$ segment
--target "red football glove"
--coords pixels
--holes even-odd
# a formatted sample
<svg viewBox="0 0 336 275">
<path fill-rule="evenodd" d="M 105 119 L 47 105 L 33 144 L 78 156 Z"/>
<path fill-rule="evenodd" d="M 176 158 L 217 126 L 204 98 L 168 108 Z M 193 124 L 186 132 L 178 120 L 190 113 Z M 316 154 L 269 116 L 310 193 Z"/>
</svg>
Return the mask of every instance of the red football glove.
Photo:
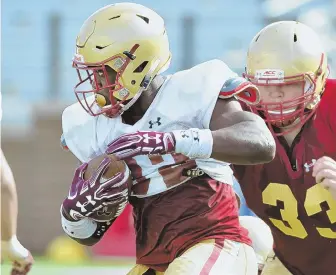
<svg viewBox="0 0 336 275">
<path fill-rule="evenodd" d="M 114 154 L 119 160 L 135 157 L 133 156 L 142 155 L 165 154 L 175 151 L 175 139 L 173 133 L 156 132 L 146 131 L 139 131 L 131 134 L 125 134 L 118 138 L 108 145 L 106 152 L 108 154 Z"/>
<path fill-rule="evenodd" d="M 111 161 L 109 158 L 104 158 L 96 170 L 92 175 L 90 179 L 86 180 L 83 179 L 83 175 L 87 168 L 88 164 L 84 163 L 78 168 L 76 169 L 73 181 L 70 188 L 68 196 L 63 202 L 62 206 L 64 211 L 74 220 L 79 220 L 85 217 L 91 218 L 107 205 L 113 205 L 111 204 L 119 205 L 128 200 L 128 184 L 129 172 L 128 168 L 124 173 L 119 173 L 107 180 L 101 178 Z"/>
</svg>

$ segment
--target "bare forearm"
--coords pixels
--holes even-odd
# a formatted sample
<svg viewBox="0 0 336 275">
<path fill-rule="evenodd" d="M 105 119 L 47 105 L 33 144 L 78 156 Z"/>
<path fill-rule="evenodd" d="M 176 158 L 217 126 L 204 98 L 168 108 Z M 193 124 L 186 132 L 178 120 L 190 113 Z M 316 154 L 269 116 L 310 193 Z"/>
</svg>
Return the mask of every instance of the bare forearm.
<svg viewBox="0 0 336 275">
<path fill-rule="evenodd" d="M 262 118 L 255 114 L 247 111 L 243 111 L 240 104 L 234 99 L 222 100 L 217 101 L 215 108 L 213 112 L 210 124 L 210 128 L 212 136 L 212 146 L 211 157 L 226 162 L 239 165 L 244 165 L 266 163 L 272 160 L 275 154 L 275 142 L 273 137 Z"/>
<path fill-rule="evenodd" d="M 18 206 L 17 197 L 15 187 L 14 185 L 13 188 L 2 188 L 2 192 L 1 197 L 2 195 L 1 206 L 1 239 L 5 241 L 9 240 L 13 235 L 16 235 L 17 222 Z"/>
<path fill-rule="evenodd" d="M 2 152 L 1 153 L 1 239 L 4 241 L 8 241 L 12 236 L 16 235 L 17 226 L 18 204 L 17 194 L 16 189 L 15 182 L 13 177 L 12 172 Z"/>
<path fill-rule="evenodd" d="M 229 127 L 217 130 L 212 132 L 213 138 L 213 149 L 211 157 L 220 160 L 234 164 L 244 165 L 266 163 L 270 161 L 274 158 L 275 150 L 275 142 L 264 123 L 258 121 L 252 120 L 250 121 L 244 121 L 233 125 Z"/>
</svg>

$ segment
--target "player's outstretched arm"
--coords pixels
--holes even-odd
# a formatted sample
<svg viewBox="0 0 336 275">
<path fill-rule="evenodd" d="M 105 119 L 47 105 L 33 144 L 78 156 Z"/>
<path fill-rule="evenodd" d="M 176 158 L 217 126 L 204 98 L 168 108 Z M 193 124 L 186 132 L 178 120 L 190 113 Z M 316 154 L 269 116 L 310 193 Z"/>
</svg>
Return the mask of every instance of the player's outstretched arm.
<svg viewBox="0 0 336 275">
<path fill-rule="evenodd" d="M 275 152 L 275 141 L 267 127 L 262 119 L 253 113 L 243 111 L 239 103 L 234 97 L 230 99 L 219 99 L 213 112 L 210 124 L 210 129 L 203 129 L 193 128 L 185 130 L 175 130 L 171 132 L 140 131 L 135 133 L 127 134 L 120 137 L 110 143 L 106 152 L 108 154 L 113 154 L 120 159 L 125 159 L 139 155 L 160 154 L 165 154 L 173 152 L 182 154 L 192 159 L 201 159 L 212 158 L 234 164 L 242 165 L 257 164 L 269 162 L 274 158 Z"/>
<path fill-rule="evenodd" d="M 1 218 L 1 237 L 2 241 L 9 241 L 12 236 L 16 235 L 17 224 L 18 206 L 18 200 L 17 195 L 16 186 L 12 172 L 1 150 Z"/>
<path fill-rule="evenodd" d="M 234 99 L 226 99 L 228 100 L 219 99 L 216 105 L 211 119 L 210 126 L 213 142 L 211 157 L 217 159 L 239 165 L 257 164 L 271 161 L 274 157 L 275 153 L 275 142 L 273 137 L 263 120 L 258 116 L 249 112 L 243 111 L 239 103 Z"/>
<path fill-rule="evenodd" d="M 226 162 L 243 165 L 264 163 L 273 160 L 275 153 L 275 142 L 269 130 L 261 118 L 251 113 L 243 111 L 237 98 L 249 104 L 257 104 L 259 100 L 259 93 L 257 87 L 250 82 L 243 78 L 236 76 L 227 79 L 219 92 L 218 99 L 212 114 L 210 125 L 210 130 L 205 119 L 202 129 L 196 128 L 192 128 L 184 130 L 175 130 L 171 132 L 141 131 L 134 133 L 123 135 L 110 143 L 106 151 L 107 154 L 112 154 L 120 159 L 127 159 L 138 155 L 165 154 L 173 152 L 182 154 L 192 159 L 199 159 L 214 158 Z"/>
<path fill-rule="evenodd" d="M 6 258 L 13 262 L 12 274 L 24 274 L 28 273 L 33 263 L 33 259 L 29 251 L 21 245 L 16 236 L 18 208 L 18 201 L 15 181 L 10 167 L 7 162 L 7 161 L 1 149 L 0 163 L 1 167 L 1 258 Z"/>
</svg>

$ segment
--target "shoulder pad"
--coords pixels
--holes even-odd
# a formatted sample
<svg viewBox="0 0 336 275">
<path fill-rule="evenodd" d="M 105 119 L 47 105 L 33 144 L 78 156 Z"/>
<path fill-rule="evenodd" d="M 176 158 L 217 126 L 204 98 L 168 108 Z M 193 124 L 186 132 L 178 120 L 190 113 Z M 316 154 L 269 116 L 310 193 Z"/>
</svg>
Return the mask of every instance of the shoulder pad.
<svg viewBox="0 0 336 275">
<path fill-rule="evenodd" d="M 219 98 L 225 99 L 233 97 L 236 97 L 237 99 L 242 101 L 248 104 L 253 105 L 258 104 L 260 100 L 259 91 L 257 87 L 253 84 L 242 77 L 234 77 L 227 80 L 226 80 L 220 91 Z"/>
</svg>

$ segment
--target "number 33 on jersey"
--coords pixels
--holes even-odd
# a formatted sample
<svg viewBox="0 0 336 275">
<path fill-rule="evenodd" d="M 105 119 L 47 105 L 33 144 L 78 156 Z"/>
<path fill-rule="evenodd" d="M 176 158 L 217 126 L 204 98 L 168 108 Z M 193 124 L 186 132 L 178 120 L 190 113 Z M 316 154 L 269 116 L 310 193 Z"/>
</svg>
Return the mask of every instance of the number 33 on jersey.
<svg viewBox="0 0 336 275">
<path fill-rule="evenodd" d="M 273 225 L 283 232 L 284 234 L 303 239 L 307 237 L 309 234 L 305 228 L 304 223 L 300 220 L 299 213 L 299 208 L 303 204 L 299 205 L 298 201 L 288 185 L 276 183 L 270 183 L 262 193 L 262 197 L 263 203 L 272 206 L 280 207 L 280 213 L 281 219 L 273 218 L 269 218 Z M 320 225 L 317 221 L 315 227 L 318 233 L 323 237 L 332 239 L 336 239 L 336 201 L 332 198 L 331 193 L 324 188 L 318 183 L 307 189 L 304 199 L 302 212 L 307 212 L 305 213 L 308 217 L 315 218 L 313 217 L 324 213 L 326 221 L 325 225 Z"/>
</svg>

